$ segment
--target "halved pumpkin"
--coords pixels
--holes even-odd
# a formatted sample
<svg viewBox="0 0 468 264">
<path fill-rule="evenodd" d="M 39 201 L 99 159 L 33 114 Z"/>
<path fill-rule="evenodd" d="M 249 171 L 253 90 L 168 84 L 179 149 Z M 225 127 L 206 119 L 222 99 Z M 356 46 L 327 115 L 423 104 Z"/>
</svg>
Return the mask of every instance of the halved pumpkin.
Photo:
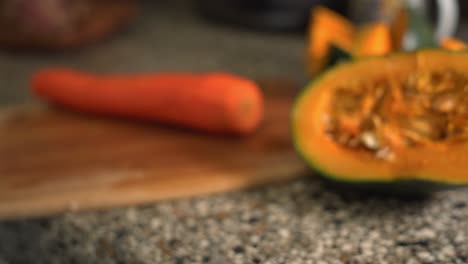
<svg viewBox="0 0 468 264">
<path fill-rule="evenodd" d="M 447 37 L 449 38 L 445 38 L 440 41 L 440 45 L 441 47 L 449 50 L 458 51 L 466 50 L 468 47 L 466 43 L 463 40 L 452 37 Z"/>
<path fill-rule="evenodd" d="M 330 57 L 335 55 L 330 52 L 339 50 L 345 52 L 350 52 L 352 48 L 356 30 L 353 24 L 343 16 L 323 6 L 317 6 L 311 10 L 309 33 L 308 60 L 307 62 L 308 70 L 311 75 L 315 75 L 328 66 Z"/>
<path fill-rule="evenodd" d="M 436 50 L 424 50 L 419 52 L 398 53 L 345 62 L 326 72 L 306 87 L 295 103 L 292 115 L 292 128 L 295 147 L 311 168 L 327 178 L 336 182 L 351 183 L 359 187 L 395 187 L 415 193 L 447 187 L 468 185 L 468 53 L 464 53 Z M 455 89 L 458 97 L 454 107 L 453 101 L 439 103 L 440 109 L 436 110 L 432 105 L 439 97 L 450 96 L 451 91 Z"/>
<path fill-rule="evenodd" d="M 387 54 L 392 51 L 392 39 L 391 30 L 390 26 L 383 22 L 374 22 L 363 26 L 359 32 L 356 40 L 354 44 L 353 54 L 357 57 L 383 55 Z"/>
</svg>

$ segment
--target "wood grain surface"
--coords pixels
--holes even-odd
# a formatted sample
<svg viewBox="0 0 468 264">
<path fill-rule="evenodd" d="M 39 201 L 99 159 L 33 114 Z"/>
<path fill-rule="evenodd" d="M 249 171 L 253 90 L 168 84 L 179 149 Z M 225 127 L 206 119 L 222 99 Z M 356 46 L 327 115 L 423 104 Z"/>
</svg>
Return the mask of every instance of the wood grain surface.
<svg viewBox="0 0 468 264">
<path fill-rule="evenodd" d="M 292 98 L 283 96 L 271 96 L 266 99 L 266 120 L 256 134 L 245 138 L 209 135 L 155 124 L 145 124 L 131 121 L 84 115 L 41 105 L 24 105 L 0 110 L 0 218 L 17 218 L 41 216 L 72 210 L 95 209 L 153 202 L 158 200 L 236 190 L 293 179 L 302 175 L 305 167 L 292 148 L 289 129 L 289 118 Z"/>
</svg>

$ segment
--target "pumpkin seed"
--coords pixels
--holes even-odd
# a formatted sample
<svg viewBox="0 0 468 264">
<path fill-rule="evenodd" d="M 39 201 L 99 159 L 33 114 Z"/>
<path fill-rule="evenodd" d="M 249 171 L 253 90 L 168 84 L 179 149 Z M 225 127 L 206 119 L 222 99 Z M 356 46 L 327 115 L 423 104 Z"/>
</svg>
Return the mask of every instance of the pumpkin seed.
<svg viewBox="0 0 468 264">
<path fill-rule="evenodd" d="M 328 114 L 324 114 L 323 116 L 322 114 L 322 120 L 324 124 L 325 128 L 325 131 L 328 133 L 332 133 L 337 130 L 337 123 L 336 119 L 332 117 Z"/>
<path fill-rule="evenodd" d="M 444 129 L 445 125 L 441 121 L 431 117 L 425 116 L 427 117 L 420 117 L 409 119 L 407 123 L 408 125 L 408 129 L 424 137 L 435 140 L 441 139 L 445 133 Z"/>
<path fill-rule="evenodd" d="M 366 131 L 362 133 L 360 139 L 362 144 L 367 148 L 372 150 L 376 150 L 380 147 L 380 143 L 375 133 L 371 131 Z"/>
<path fill-rule="evenodd" d="M 374 115 L 370 118 L 372 119 L 372 123 L 375 128 L 378 128 L 382 126 L 382 122 L 383 122 L 381 117 L 378 115 Z"/>
<path fill-rule="evenodd" d="M 432 100 L 431 107 L 433 110 L 444 113 L 448 113 L 454 111 L 457 105 L 457 95 L 452 93 L 447 93 L 449 94 L 443 94 L 436 97 Z"/>
<path fill-rule="evenodd" d="M 391 161 L 395 159 L 395 154 L 390 148 L 386 147 L 381 149 L 376 152 L 376 157 L 380 159 L 386 160 L 387 161 Z"/>
</svg>

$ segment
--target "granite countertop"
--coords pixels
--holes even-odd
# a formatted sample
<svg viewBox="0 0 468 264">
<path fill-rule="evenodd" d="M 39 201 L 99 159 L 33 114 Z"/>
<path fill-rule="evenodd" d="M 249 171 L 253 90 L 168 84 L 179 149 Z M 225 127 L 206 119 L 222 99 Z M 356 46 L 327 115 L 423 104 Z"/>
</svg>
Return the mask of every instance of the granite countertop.
<svg viewBox="0 0 468 264">
<path fill-rule="evenodd" d="M 368 196 L 355 193 L 341 194 L 327 187 L 311 175 L 287 184 L 266 186 L 246 191 L 167 201 L 142 206 L 119 208 L 92 212 L 68 213 L 48 218 L 0 222 L 0 264 L 11 263 L 270 263 L 412 263 L 468 263 L 468 190 L 447 191 L 424 199 L 409 199 Z M 302 81 L 304 77 L 303 57 L 305 44 L 304 35 L 261 33 L 209 24 L 191 13 L 185 2 L 162 1 L 157 4 L 147 4 L 137 26 L 108 41 L 75 54 L 45 55 L 0 53 L 0 105 L 32 101 L 27 92 L 27 76 L 40 66 L 62 64 L 98 71 L 203 70 L 227 70 L 255 78 L 280 76 Z"/>
</svg>

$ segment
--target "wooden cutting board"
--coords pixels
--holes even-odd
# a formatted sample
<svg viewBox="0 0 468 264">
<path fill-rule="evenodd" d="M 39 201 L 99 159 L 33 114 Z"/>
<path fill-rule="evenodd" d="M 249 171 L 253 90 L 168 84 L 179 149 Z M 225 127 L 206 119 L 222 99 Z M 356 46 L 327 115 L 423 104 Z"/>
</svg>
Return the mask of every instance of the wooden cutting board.
<svg viewBox="0 0 468 264">
<path fill-rule="evenodd" d="M 59 213 L 69 210 L 93 209 L 153 202 L 158 200 L 237 190 L 264 184 L 290 180 L 302 175 L 304 165 L 293 150 L 289 129 L 289 118 L 292 100 L 292 96 L 269 96 L 266 100 L 266 120 L 256 134 L 245 138 L 214 136 L 153 124 L 144 124 L 131 121 L 88 116 L 40 105 L 26 105 L 0 110 L 0 218 L 33 217 Z"/>
</svg>

